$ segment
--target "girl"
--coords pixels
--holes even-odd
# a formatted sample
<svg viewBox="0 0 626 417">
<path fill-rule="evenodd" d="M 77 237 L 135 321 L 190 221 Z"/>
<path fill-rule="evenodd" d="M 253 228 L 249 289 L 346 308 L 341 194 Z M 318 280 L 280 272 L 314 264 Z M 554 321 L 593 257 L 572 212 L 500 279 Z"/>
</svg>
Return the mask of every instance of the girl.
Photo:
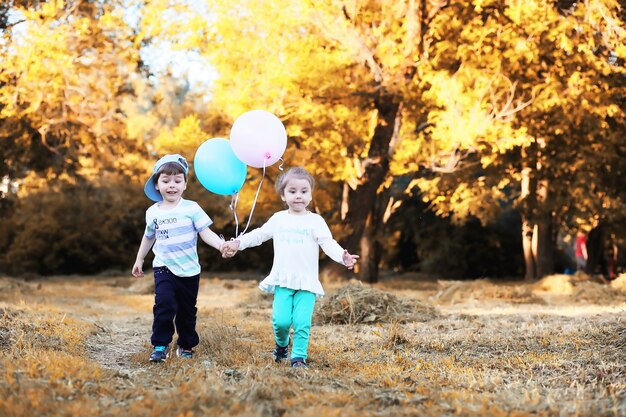
<svg viewBox="0 0 626 417">
<path fill-rule="evenodd" d="M 290 326 L 294 328 L 291 355 L 291 366 L 306 368 L 307 351 L 313 311 L 316 298 L 325 295 L 318 276 L 319 246 L 332 259 L 352 270 L 359 256 L 352 255 L 335 241 L 323 217 L 306 210 L 313 197 L 314 178 L 303 167 L 296 167 L 288 170 L 279 177 L 276 183 L 276 190 L 289 209 L 275 213 L 263 226 L 224 244 L 222 248 L 223 257 L 232 257 L 239 250 L 257 246 L 268 240 L 273 239 L 274 255 L 273 264 L 270 274 L 260 283 L 259 288 L 263 291 L 274 294 L 272 319 L 276 344 L 273 355 L 276 362 L 280 362 L 288 356 Z"/>
</svg>

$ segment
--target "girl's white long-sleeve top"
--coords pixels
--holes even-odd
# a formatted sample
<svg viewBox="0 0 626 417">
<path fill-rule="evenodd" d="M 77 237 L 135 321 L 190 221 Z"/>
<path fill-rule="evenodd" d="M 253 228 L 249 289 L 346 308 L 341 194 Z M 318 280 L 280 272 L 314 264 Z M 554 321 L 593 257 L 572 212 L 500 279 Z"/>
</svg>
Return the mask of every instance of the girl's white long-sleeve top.
<svg viewBox="0 0 626 417">
<path fill-rule="evenodd" d="M 285 210 L 276 213 L 262 226 L 239 237 L 240 244 L 239 250 L 257 246 L 268 240 L 273 239 L 274 256 L 272 268 L 269 275 L 260 283 L 259 288 L 266 292 L 273 293 L 276 286 L 297 290 L 306 290 L 323 297 L 324 291 L 319 280 L 319 248 L 321 247 L 325 254 L 335 261 L 343 265 L 343 248 L 333 239 L 330 229 L 322 217 L 315 213 L 309 212 L 303 215 L 294 215 Z"/>
</svg>

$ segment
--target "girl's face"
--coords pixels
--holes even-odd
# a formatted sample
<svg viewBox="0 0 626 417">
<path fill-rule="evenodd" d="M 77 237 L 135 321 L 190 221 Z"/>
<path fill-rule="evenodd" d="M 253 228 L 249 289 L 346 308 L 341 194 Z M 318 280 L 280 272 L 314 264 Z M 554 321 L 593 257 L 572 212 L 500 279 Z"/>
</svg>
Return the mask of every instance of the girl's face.
<svg viewBox="0 0 626 417">
<path fill-rule="evenodd" d="M 186 182 L 184 174 L 177 174 L 169 175 L 164 173 L 159 176 L 156 187 L 163 198 L 163 202 L 176 203 L 182 196 L 183 191 L 186 189 Z"/>
<path fill-rule="evenodd" d="M 306 214 L 306 209 L 312 198 L 312 193 L 310 183 L 305 179 L 292 178 L 288 180 L 285 187 L 281 199 L 289 206 L 289 213 L 294 214 Z"/>
</svg>

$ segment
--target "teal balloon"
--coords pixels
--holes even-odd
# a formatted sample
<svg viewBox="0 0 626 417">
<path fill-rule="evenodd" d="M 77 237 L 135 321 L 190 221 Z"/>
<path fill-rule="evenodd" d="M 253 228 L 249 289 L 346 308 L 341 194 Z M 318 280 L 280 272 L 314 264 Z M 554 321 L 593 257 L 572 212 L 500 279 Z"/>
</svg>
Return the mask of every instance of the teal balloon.
<svg viewBox="0 0 626 417">
<path fill-rule="evenodd" d="M 221 195 L 231 195 L 239 192 L 245 181 L 247 172 L 247 168 L 246 164 L 239 160 L 235 155 L 228 140 L 223 138 L 213 138 L 204 142 L 197 150 L 194 159 L 194 172 L 200 183 L 209 191 Z"/>
</svg>

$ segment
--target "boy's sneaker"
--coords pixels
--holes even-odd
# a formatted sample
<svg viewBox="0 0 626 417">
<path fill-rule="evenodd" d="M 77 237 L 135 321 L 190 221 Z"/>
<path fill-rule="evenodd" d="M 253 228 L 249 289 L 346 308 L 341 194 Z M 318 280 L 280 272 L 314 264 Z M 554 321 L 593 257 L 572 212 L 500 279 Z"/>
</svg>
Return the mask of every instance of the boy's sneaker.
<svg viewBox="0 0 626 417">
<path fill-rule="evenodd" d="M 152 362 L 162 362 L 166 360 L 168 358 L 169 354 L 169 346 L 155 346 L 153 351 L 150 356 L 149 361 Z"/>
<path fill-rule="evenodd" d="M 308 366 L 303 358 L 294 358 L 291 360 L 291 364 L 292 368 L 308 368 Z"/>
<path fill-rule="evenodd" d="M 176 351 L 178 357 L 180 357 L 186 359 L 192 359 L 194 353 L 192 349 L 183 349 L 183 348 L 179 346 Z"/>
<path fill-rule="evenodd" d="M 288 355 L 288 346 L 284 347 L 281 347 L 277 345 L 276 346 L 273 352 L 273 357 L 276 363 L 278 363 L 285 359 L 287 359 Z"/>
</svg>

